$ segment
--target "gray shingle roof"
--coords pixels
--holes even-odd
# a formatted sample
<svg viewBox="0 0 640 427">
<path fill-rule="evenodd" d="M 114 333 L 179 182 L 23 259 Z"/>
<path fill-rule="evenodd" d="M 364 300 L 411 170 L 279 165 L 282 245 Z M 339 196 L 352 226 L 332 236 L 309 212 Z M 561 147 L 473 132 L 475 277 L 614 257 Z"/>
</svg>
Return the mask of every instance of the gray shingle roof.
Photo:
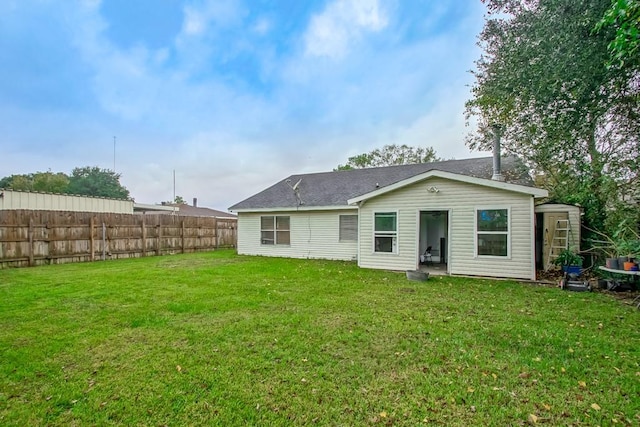
<svg viewBox="0 0 640 427">
<path fill-rule="evenodd" d="M 204 207 L 191 206 L 187 204 L 172 204 L 170 205 L 179 207 L 179 215 L 190 216 L 214 217 L 221 218 L 236 218 L 238 217 L 234 214 L 213 209 Z"/>
<path fill-rule="evenodd" d="M 346 206 L 348 200 L 370 192 L 387 186 L 432 170 L 436 170 L 478 178 L 491 179 L 493 172 L 493 157 L 469 159 L 444 161 L 418 164 L 392 166 L 308 174 L 292 175 L 264 190 L 232 206 L 228 210 L 293 208 L 298 206 L 298 200 L 291 187 L 299 181 L 298 190 L 304 207 Z M 523 163 L 515 157 L 503 157 L 501 161 L 502 173 L 507 183 L 529 186 L 533 183 Z"/>
</svg>

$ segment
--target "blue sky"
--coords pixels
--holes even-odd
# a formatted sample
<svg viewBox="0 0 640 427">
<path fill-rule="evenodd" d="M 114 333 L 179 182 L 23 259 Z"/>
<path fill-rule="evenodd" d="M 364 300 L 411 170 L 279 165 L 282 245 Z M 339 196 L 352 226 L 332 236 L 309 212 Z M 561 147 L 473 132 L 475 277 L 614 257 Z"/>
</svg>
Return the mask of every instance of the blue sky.
<svg viewBox="0 0 640 427">
<path fill-rule="evenodd" d="M 485 10 L 480 1 L 358 0 L 299 1 L 295 0 L 2 0 L 0 4 L 0 135 L 3 156 L 0 176 L 49 170 L 68 173 L 77 166 L 97 166 L 110 169 L 114 168 L 137 202 L 154 203 L 172 199 L 174 169 L 177 193 L 190 202 L 196 196 L 200 205 L 222 210 L 293 173 L 328 171 L 355 155 L 392 143 L 434 147 L 442 158 L 480 157 L 465 147 L 464 103 L 469 97 L 470 71 L 480 54 L 476 42 Z"/>
</svg>

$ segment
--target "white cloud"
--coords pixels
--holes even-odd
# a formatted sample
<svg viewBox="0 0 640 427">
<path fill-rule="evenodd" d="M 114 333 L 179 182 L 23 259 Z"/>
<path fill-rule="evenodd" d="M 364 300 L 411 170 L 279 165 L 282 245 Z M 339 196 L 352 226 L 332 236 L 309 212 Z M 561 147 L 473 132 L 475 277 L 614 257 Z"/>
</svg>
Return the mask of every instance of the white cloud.
<svg viewBox="0 0 640 427">
<path fill-rule="evenodd" d="M 347 54 L 352 44 L 356 41 L 366 32 L 376 32 L 386 28 L 388 20 L 377 0 L 337 0 L 333 3 L 329 4 L 321 14 L 312 17 L 308 30 L 304 37 L 306 54 L 313 56 L 321 56 L 333 58 L 340 58 Z"/>
<path fill-rule="evenodd" d="M 183 32 L 187 35 L 198 35 L 203 33 L 206 28 L 207 20 L 205 16 L 202 12 L 191 7 L 185 7 L 184 11 L 184 15 Z"/>
<path fill-rule="evenodd" d="M 265 35 L 270 31 L 272 27 L 272 23 L 269 19 L 265 17 L 260 17 L 262 18 L 257 19 L 253 25 L 252 30 L 254 32 L 257 34 L 264 36 Z"/>
<path fill-rule="evenodd" d="M 210 31 L 215 31 L 216 28 L 231 26 L 237 24 L 244 14 L 244 10 L 237 0 L 209 0 L 197 5 L 188 5 L 184 7 L 184 20 L 182 30 L 183 34 L 189 36 L 200 36 Z"/>
<path fill-rule="evenodd" d="M 172 198 L 172 170 L 176 169 L 176 192 L 187 200 L 198 196 L 200 205 L 223 209 L 293 173 L 327 171 L 347 161 L 348 157 L 391 143 L 434 146 L 441 157 L 466 157 L 462 109 L 467 94 L 460 91 L 468 79 L 459 75 L 471 66 L 469 47 L 474 45 L 469 22 L 451 22 L 447 34 L 402 41 L 402 28 L 387 29 L 393 24 L 403 25 L 401 11 L 393 18 L 373 0 L 336 0 L 327 5 L 321 13 L 310 18 L 305 33 L 280 34 L 278 15 L 269 10 L 251 16 L 234 0 L 201 1 L 185 6 L 185 18 L 173 45 L 154 50 L 139 45 L 130 49 L 120 49 L 107 38 L 107 22 L 101 17 L 99 3 L 89 0 L 81 6 L 61 6 L 60 13 L 74 37 L 74 56 L 91 75 L 77 87 L 89 101 L 86 108 L 61 115 L 17 111 L 15 106 L 7 107 L 12 114 L 0 114 L 9 123 L 39 123 L 31 130 L 14 131 L 16 149 L 8 150 L 6 174 L 49 169 L 70 172 L 72 167 L 85 165 L 112 166 L 112 137 L 117 134 L 117 172 L 122 173 L 122 182 L 139 202 L 152 203 Z M 227 54 L 233 58 L 234 50 L 242 50 L 239 70 L 217 68 Z M 26 151 L 29 140 L 34 147 L 46 140 L 50 148 Z M 263 71 L 259 77 L 244 73 L 244 68 Z M 302 40 L 301 49 L 290 49 L 293 40 Z M 384 40 L 373 33 L 385 31 Z"/>
</svg>

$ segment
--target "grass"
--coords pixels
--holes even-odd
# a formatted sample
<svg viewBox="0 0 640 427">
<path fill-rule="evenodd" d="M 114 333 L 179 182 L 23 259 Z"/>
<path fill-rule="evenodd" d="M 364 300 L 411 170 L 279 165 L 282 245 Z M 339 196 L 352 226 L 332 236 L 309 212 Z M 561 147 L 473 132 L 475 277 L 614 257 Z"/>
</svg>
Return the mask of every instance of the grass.
<svg viewBox="0 0 640 427">
<path fill-rule="evenodd" d="M 229 251 L 0 271 L 0 425 L 15 425 L 397 425 L 640 425 L 640 312 L 602 293 L 575 293 L 509 281 L 435 277 L 426 282 L 408 282 L 403 274 L 359 269 L 351 263 L 238 256 Z"/>
</svg>

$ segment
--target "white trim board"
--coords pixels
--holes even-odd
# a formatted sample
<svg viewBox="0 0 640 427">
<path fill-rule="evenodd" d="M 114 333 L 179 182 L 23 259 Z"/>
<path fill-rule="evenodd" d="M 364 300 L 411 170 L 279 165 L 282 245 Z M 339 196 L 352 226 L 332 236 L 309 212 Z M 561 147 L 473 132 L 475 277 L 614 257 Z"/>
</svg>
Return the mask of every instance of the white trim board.
<svg viewBox="0 0 640 427">
<path fill-rule="evenodd" d="M 436 177 L 462 182 L 519 193 L 528 194 L 534 197 L 547 197 L 549 191 L 542 189 L 487 179 L 478 178 L 436 170 L 433 170 L 417 175 L 387 186 L 348 200 L 348 205 L 354 205 L 367 200 L 427 179 L 429 178 Z"/>
</svg>

